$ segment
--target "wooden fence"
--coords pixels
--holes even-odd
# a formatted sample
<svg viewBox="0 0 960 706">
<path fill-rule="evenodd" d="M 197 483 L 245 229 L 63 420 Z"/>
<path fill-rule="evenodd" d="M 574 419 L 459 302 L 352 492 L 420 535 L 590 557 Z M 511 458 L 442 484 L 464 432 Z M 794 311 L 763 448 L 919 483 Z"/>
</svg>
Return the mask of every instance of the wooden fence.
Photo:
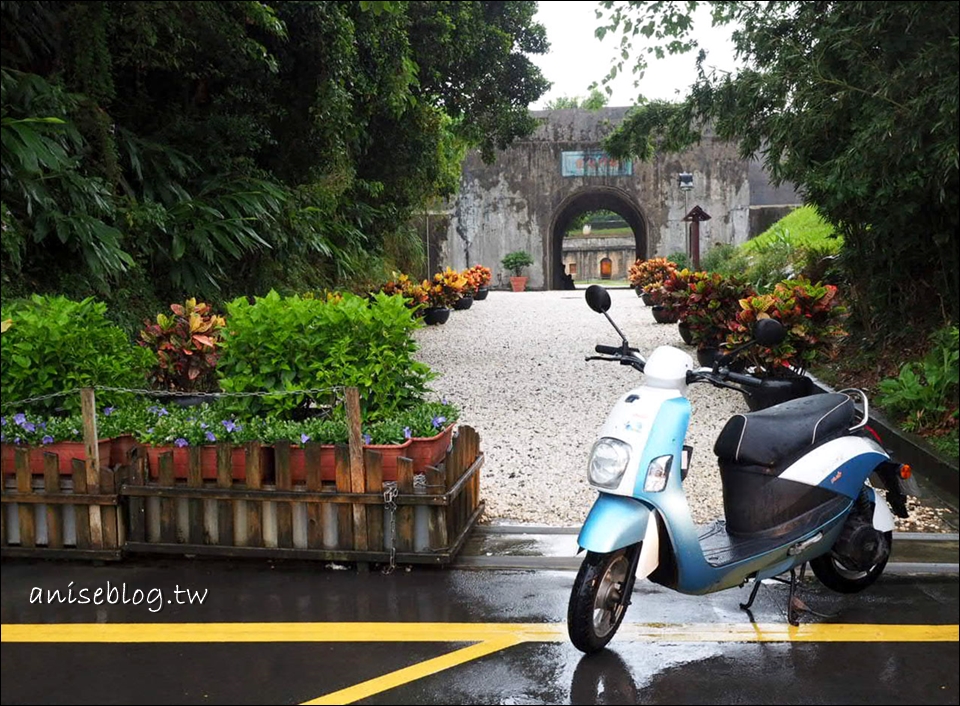
<svg viewBox="0 0 960 706">
<path fill-rule="evenodd" d="M 236 478 L 234 446 L 219 444 L 213 461 L 197 447 L 189 448 L 186 473 L 175 474 L 173 452 L 160 453 L 153 468 L 149 468 L 145 446 L 133 447 L 122 464 L 110 469 L 100 464 L 94 418 L 87 432 L 87 459 L 72 461 L 71 473 L 63 473 L 58 455 L 45 452 L 42 476 L 31 470 L 28 449 L 17 449 L 12 468 L 3 467 L 0 552 L 4 556 L 118 559 L 128 552 L 201 555 L 278 557 L 340 561 L 443 564 L 452 560 L 482 513 L 479 482 L 483 457 L 478 433 L 470 426 L 459 426 L 442 462 L 415 474 L 412 459 L 398 458 L 395 481 L 384 481 L 380 453 L 361 446 L 358 397 L 347 394 L 347 409 L 351 422 L 350 443 L 336 447 L 334 480 L 323 479 L 319 445 L 306 445 L 304 478 L 293 479 L 290 444 L 278 444 L 270 448 L 271 472 L 265 470 L 263 447 L 255 441 L 241 447 L 245 473 Z M 84 408 L 93 409 L 92 393 Z"/>
</svg>

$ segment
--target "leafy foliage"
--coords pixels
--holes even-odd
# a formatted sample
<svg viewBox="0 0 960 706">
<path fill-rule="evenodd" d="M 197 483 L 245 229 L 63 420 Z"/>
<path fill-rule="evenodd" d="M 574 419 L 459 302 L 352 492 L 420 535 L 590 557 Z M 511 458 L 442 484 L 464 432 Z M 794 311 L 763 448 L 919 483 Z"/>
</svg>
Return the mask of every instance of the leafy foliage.
<svg viewBox="0 0 960 706">
<path fill-rule="evenodd" d="M 133 345 L 121 329 L 106 318 L 106 305 L 89 298 L 78 302 L 69 300 L 62 296 L 50 297 L 35 295 L 28 300 L 17 300 L 3 306 L 1 318 L 12 320 L 12 326 L 2 335 L 0 369 L 0 384 L 5 404 L 33 397 L 64 392 L 87 386 L 121 387 L 139 389 L 143 387 L 151 356 L 149 352 Z M 35 410 L 50 412 L 60 406 L 69 410 L 78 410 L 80 405 L 79 394 L 37 401 Z M 121 393 L 104 392 L 99 397 L 104 404 L 126 397 Z"/>
<path fill-rule="evenodd" d="M 931 349 L 921 361 L 904 363 L 897 377 L 885 379 L 879 383 L 880 393 L 878 402 L 901 418 L 906 429 L 910 431 L 956 428 L 958 417 L 958 391 L 960 384 L 960 334 L 957 326 L 943 328 L 933 336 Z"/>
<path fill-rule="evenodd" d="M 786 335 L 781 343 L 772 347 L 757 345 L 744 352 L 742 358 L 754 366 L 757 372 L 772 376 L 785 376 L 801 374 L 809 367 L 827 360 L 835 346 L 846 334 L 843 324 L 847 316 L 847 309 L 840 301 L 836 287 L 799 278 L 778 283 L 771 293 L 744 298 L 740 302 L 740 310 L 734 319 L 728 322 L 727 346 L 732 349 L 753 339 L 753 327 L 760 318 L 772 318 L 778 320 L 784 327 Z"/>
<path fill-rule="evenodd" d="M 515 251 L 504 256 L 501 261 L 501 265 L 515 276 L 518 277 L 522 276 L 523 269 L 533 264 L 533 260 L 529 253 L 525 251 Z"/>
<path fill-rule="evenodd" d="M 423 258 L 422 244 L 407 224 L 413 210 L 456 191 L 465 150 L 479 146 L 487 157 L 536 126 L 526 109 L 548 86 L 527 55 L 547 51 L 543 27 L 533 21 L 536 3 L 450 3 L 230 1 L 3 2 L 2 113 L 2 271 L 5 295 L 37 292 L 93 294 L 124 306 L 128 300 L 120 291 L 152 282 L 137 309 L 198 295 L 216 305 L 241 293 L 292 292 L 335 286 L 364 291 L 390 269 L 417 271 Z M 143 320 L 125 310 L 118 316 L 126 322 Z"/>
<path fill-rule="evenodd" d="M 374 421 L 404 409 L 422 398 L 432 374 L 429 368 L 412 357 L 417 347 L 410 334 L 417 324 L 402 297 L 376 293 L 369 300 L 350 294 L 328 301 L 291 296 L 282 298 L 276 291 L 251 302 L 241 297 L 228 305 L 222 355 L 217 370 L 223 392 L 263 392 L 330 389 L 341 386 L 355 386 L 360 389 L 365 418 Z M 264 411 L 290 413 L 311 403 L 330 404 L 333 396 L 309 398 L 302 395 L 243 396 L 234 400 L 236 411 L 248 414 Z"/>
<path fill-rule="evenodd" d="M 682 104 L 653 102 L 640 105 L 609 139 L 607 149 L 613 156 L 650 158 L 655 150 L 678 151 L 696 143 L 704 125 L 710 124 L 719 138 L 737 141 L 744 157 L 759 155 L 775 182 L 792 181 L 843 238 L 842 261 L 859 320 L 867 329 L 898 328 L 903 317 L 925 312 L 931 327 L 940 319 L 957 320 L 960 297 L 960 277 L 958 149 L 960 78 L 956 61 L 960 7 L 954 3 L 871 2 L 717 2 L 710 5 L 714 25 L 734 24 L 733 40 L 744 67 L 736 75 L 708 71 L 704 53 L 697 57 L 701 75 Z M 620 33 L 623 59 L 610 72 L 615 75 L 634 51 L 634 38 L 644 39 L 643 53 L 633 56 L 636 71 L 645 69 L 647 55 L 684 52 L 694 47 L 689 13 L 699 3 L 604 2 L 609 12 L 597 34 Z"/>
<path fill-rule="evenodd" d="M 140 345 L 149 348 L 157 358 L 151 374 L 151 380 L 157 388 L 181 391 L 213 391 L 216 384 L 214 373 L 219 354 L 218 348 L 225 323 L 223 317 L 213 314 L 209 304 L 196 302 L 193 297 L 182 304 L 174 304 L 170 306 L 173 315 L 158 314 L 155 323 L 145 322 L 146 326 L 140 335 Z"/>
</svg>

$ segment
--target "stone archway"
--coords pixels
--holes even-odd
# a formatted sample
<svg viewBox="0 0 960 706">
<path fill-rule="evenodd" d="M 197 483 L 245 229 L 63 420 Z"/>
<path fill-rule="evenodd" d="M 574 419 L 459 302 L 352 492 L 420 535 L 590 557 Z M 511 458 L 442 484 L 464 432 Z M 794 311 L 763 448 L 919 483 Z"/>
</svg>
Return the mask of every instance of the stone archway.
<svg viewBox="0 0 960 706">
<path fill-rule="evenodd" d="M 647 258 L 647 228 L 645 219 L 637 201 L 627 192 L 619 188 L 599 185 L 580 189 L 563 200 L 557 208 L 551 223 L 549 237 L 545 253 L 544 269 L 547 274 L 545 281 L 553 289 L 564 289 L 563 244 L 564 236 L 574 218 L 585 212 L 601 210 L 611 211 L 622 217 L 632 229 L 635 242 L 635 258 Z"/>
</svg>

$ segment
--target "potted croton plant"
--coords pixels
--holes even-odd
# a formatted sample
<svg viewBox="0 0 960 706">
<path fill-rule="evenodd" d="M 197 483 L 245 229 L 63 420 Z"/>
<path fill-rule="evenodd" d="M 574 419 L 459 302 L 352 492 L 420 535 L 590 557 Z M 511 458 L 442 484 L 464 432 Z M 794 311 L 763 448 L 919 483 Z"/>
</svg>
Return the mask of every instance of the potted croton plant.
<svg viewBox="0 0 960 706">
<path fill-rule="evenodd" d="M 467 270 L 465 273 L 471 279 L 476 291 L 473 296 L 476 301 L 481 301 L 487 298 L 489 291 L 489 285 L 492 279 L 492 272 L 490 268 L 477 264 Z"/>
<path fill-rule="evenodd" d="M 628 279 L 631 285 L 636 289 L 637 295 L 642 297 L 645 304 L 649 306 L 655 305 L 651 295 L 662 283 L 669 276 L 678 269 L 676 263 L 662 257 L 643 260 L 639 259 L 628 268 Z"/>
<path fill-rule="evenodd" d="M 848 312 L 838 296 L 837 286 L 813 282 L 802 277 L 796 279 L 779 282 L 771 293 L 744 298 L 740 302 L 741 308 L 736 317 L 728 323 L 729 333 L 726 344 L 730 349 L 753 339 L 753 326 L 762 318 L 774 318 L 782 323 L 786 332 L 784 340 L 775 347 L 756 345 L 746 350 L 742 355 L 754 374 L 763 378 L 762 387 L 751 391 L 746 400 L 750 409 L 760 409 L 813 393 L 813 384 L 804 372 L 812 365 L 829 359 L 835 346 L 846 334 L 843 324 Z"/>
<path fill-rule="evenodd" d="M 701 365 L 711 366 L 717 356 L 724 352 L 723 347 L 730 332 L 728 326 L 741 310 L 740 300 L 754 296 L 755 292 L 751 286 L 735 277 L 728 277 L 718 273 L 697 272 L 688 274 L 686 285 L 686 300 L 682 308 L 680 321 L 689 331 L 689 343 L 696 347 L 698 359 Z"/>
<path fill-rule="evenodd" d="M 424 280 L 421 286 L 425 294 L 426 304 L 424 321 L 428 325 L 444 324 L 448 319 L 450 311 L 461 297 L 466 282 L 461 273 L 448 268 L 444 272 L 435 274 L 432 280 Z"/>
<path fill-rule="evenodd" d="M 140 335 L 139 344 L 152 350 L 157 356 L 149 377 L 155 389 L 181 393 L 186 392 L 209 392 L 217 389 L 215 370 L 219 355 L 219 347 L 225 322 L 224 318 L 213 313 L 212 308 L 207 303 L 197 303 L 196 299 L 190 298 L 183 304 L 170 304 L 172 315 L 158 314 L 154 323 L 147 321 Z M 184 405 L 197 404 L 204 398 L 178 395 L 172 398 L 178 403 Z"/>
</svg>

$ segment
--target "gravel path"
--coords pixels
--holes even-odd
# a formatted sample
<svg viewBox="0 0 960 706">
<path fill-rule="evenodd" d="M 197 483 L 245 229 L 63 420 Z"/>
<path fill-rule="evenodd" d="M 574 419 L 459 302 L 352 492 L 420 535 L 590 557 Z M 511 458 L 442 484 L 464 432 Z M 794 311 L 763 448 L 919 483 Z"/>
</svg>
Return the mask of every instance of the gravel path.
<svg viewBox="0 0 960 706">
<path fill-rule="evenodd" d="M 461 423 L 472 425 L 479 433 L 486 458 L 481 473 L 481 495 L 486 504 L 485 522 L 570 526 L 581 524 L 597 494 L 586 482 L 586 460 L 597 433 L 617 397 L 643 381 L 641 373 L 612 363 L 584 361 L 598 343 L 617 345 L 620 339 L 604 317 L 587 308 L 583 290 L 515 293 L 495 290 L 467 311 L 452 311 L 447 324 L 418 329 L 419 358 L 439 374 L 430 386 L 461 408 Z M 741 394 L 704 385 L 691 385 L 688 393 L 693 412 L 686 442 L 694 447 L 690 471 L 683 485 L 696 523 L 705 523 L 723 516 L 722 492 L 712 444 L 730 415 L 747 409 Z M 646 355 L 664 343 L 694 352 L 680 340 L 676 325 L 655 324 L 651 313 L 631 289 L 611 289 L 611 316 L 634 346 Z M 927 531 L 950 531 L 931 509 L 923 528 Z M 922 529 L 914 524 L 900 529 Z"/>
</svg>

